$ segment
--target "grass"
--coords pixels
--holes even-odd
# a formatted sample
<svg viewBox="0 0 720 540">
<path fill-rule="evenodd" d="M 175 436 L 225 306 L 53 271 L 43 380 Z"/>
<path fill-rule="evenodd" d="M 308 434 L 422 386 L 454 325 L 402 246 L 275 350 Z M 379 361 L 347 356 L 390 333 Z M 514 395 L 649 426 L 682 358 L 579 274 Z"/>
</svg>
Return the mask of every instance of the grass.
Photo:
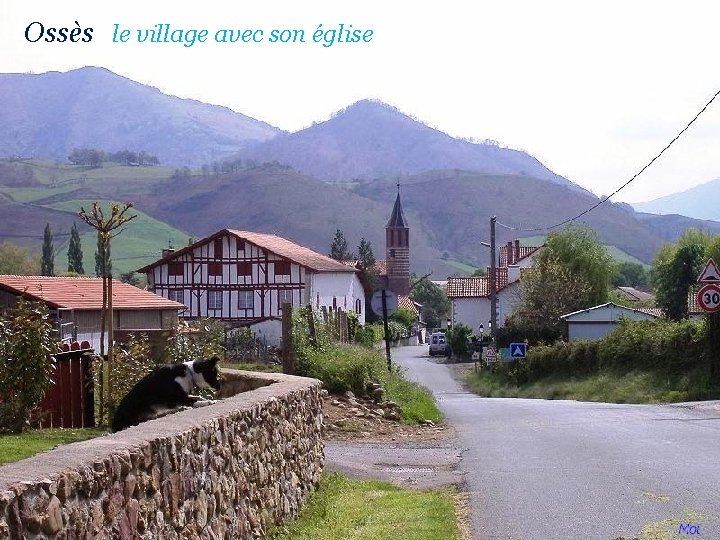
<svg viewBox="0 0 720 540">
<path fill-rule="evenodd" d="M 383 482 L 350 480 L 338 474 L 324 476 L 318 490 L 312 495 L 308 504 L 296 521 L 269 532 L 268 540 L 334 540 L 338 539 L 369 540 L 387 539 L 400 540 L 453 540 L 459 538 L 455 517 L 452 491 L 419 491 L 405 490 Z"/>
<path fill-rule="evenodd" d="M 439 259 L 438 261 L 444 264 L 453 269 L 461 272 L 465 274 L 470 275 L 479 268 L 459 261 L 447 259 Z"/>
<path fill-rule="evenodd" d="M 225 362 L 220 362 L 219 367 L 223 368 L 240 370 L 275 373 L 282 373 L 282 365 L 278 364 L 241 363 Z"/>
<path fill-rule="evenodd" d="M 52 429 L 39 429 L 16 435 L 0 435 L 0 464 L 12 463 L 32 456 L 36 454 L 53 448 L 58 445 L 87 440 L 101 435 L 107 431 L 99 428 L 69 429 L 54 428 Z"/>
<path fill-rule="evenodd" d="M 625 373 L 605 372 L 582 376 L 574 376 L 566 374 L 556 374 L 517 386 L 512 380 L 488 370 L 483 370 L 477 373 L 470 372 L 466 379 L 469 388 L 476 394 L 491 397 L 516 397 L 550 399 L 570 399 L 574 400 L 619 403 L 654 403 L 677 402 L 692 400 L 696 397 L 689 388 L 687 378 L 670 376 L 665 373 L 649 371 L 633 371 Z"/>
<path fill-rule="evenodd" d="M 431 393 L 424 387 L 404 379 L 400 371 L 394 369 L 388 372 L 385 356 L 378 350 L 355 345 L 329 343 L 318 349 L 309 348 L 300 354 L 302 358 L 297 361 L 298 374 L 322 380 L 328 392 L 339 393 L 350 389 L 357 395 L 364 395 L 368 382 L 375 382 L 381 384 L 384 390 L 384 398 L 393 401 L 401 407 L 401 421 L 407 424 L 415 424 L 423 420 L 430 420 L 437 424 L 443 420 Z"/>
</svg>

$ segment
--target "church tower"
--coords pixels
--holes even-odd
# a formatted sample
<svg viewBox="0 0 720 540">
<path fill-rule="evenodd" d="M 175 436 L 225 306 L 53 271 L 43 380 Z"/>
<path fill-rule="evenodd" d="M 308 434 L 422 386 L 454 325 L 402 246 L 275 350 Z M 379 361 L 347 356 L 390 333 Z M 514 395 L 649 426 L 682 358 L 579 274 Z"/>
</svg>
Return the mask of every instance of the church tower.
<svg viewBox="0 0 720 540">
<path fill-rule="evenodd" d="M 398 192 L 391 216 L 386 226 L 386 251 L 387 285 L 390 290 L 399 295 L 408 295 L 410 287 L 409 227 L 402 210 L 400 195 L 400 187 L 398 183 Z"/>
</svg>

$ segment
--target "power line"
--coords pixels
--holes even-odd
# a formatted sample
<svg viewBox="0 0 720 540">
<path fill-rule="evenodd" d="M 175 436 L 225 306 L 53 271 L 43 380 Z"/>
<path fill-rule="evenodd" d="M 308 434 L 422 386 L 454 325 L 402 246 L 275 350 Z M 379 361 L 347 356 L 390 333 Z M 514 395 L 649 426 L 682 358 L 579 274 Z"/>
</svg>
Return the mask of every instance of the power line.
<svg viewBox="0 0 720 540">
<path fill-rule="evenodd" d="M 528 232 L 535 232 L 553 229 L 569 223 L 579 218 L 595 209 L 610 199 L 626 187 L 651 166 L 673 145 L 710 106 L 720 94 L 719 89 L 686 126 L 657 154 L 644 166 L 628 180 L 608 196 L 599 200 L 596 204 L 574 216 L 554 225 L 546 227 L 524 228 L 507 225 L 497 221 L 497 224 L 507 229 Z"/>
</svg>

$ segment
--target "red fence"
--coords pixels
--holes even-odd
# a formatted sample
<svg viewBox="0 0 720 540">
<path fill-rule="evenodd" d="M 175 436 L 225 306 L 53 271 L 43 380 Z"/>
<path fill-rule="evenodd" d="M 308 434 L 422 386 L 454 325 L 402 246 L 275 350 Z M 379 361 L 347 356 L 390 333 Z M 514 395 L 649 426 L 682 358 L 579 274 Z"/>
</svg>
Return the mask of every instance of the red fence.
<svg viewBox="0 0 720 540">
<path fill-rule="evenodd" d="M 72 350 L 57 355 L 53 382 L 48 388 L 43 399 L 38 406 L 41 412 L 41 427 L 54 427 L 71 428 L 90 427 L 94 425 L 94 405 L 90 364 L 90 357 L 87 350 Z"/>
</svg>

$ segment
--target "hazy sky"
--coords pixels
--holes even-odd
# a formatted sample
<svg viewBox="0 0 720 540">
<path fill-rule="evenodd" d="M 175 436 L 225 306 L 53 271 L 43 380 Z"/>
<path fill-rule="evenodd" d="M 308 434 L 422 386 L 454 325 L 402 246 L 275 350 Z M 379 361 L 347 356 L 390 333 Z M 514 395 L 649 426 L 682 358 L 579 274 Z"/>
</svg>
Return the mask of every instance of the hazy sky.
<svg viewBox="0 0 720 540">
<path fill-rule="evenodd" d="M 674 2 L 651 1 L 545 2 L 536 0 L 411 2 L 397 0 L 329 1 L 296 0 L 169 2 L 154 0 L 117 2 L 0 0 L 0 72 L 39 72 L 97 65 L 171 94 L 226 106 L 287 130 L 299 130 L 362 98 L 378 98 L 453 136 L 496 140 L 505 146 L 526 150 L 554 171 L 601 195 L 609 193 L 629 178 L 674 137 L 720 87 L 718 63 L 720 3 L 710 1 Z M 720 178 L 720 97 L 681 141 L 615 199 L 635 202 L 650 199 Z M 35 20 L 48 27 L 93 27 L 91 43 L 29 43 L 24 36 L 26 27 Z M 208 29 L 208 40 L 188 48 L 176 43 L 136 43 L 136 30 L 151 28 L 158 23 L 171 24 L 171 30 Z M 370 43 L 337 43 L 327 48 L 311 40 L 319 24 L 326 30 L 340 24 L 374 32 Z M 262 43 L 214 43 L 213 36 L 217 29 L 263 29 L 266 37 Z M 304 29 L 306 43 L 269 43 L 272 29 Z M 133 30 L 129 43 L 112 43 L 114 25 Z"/>
</svg>

